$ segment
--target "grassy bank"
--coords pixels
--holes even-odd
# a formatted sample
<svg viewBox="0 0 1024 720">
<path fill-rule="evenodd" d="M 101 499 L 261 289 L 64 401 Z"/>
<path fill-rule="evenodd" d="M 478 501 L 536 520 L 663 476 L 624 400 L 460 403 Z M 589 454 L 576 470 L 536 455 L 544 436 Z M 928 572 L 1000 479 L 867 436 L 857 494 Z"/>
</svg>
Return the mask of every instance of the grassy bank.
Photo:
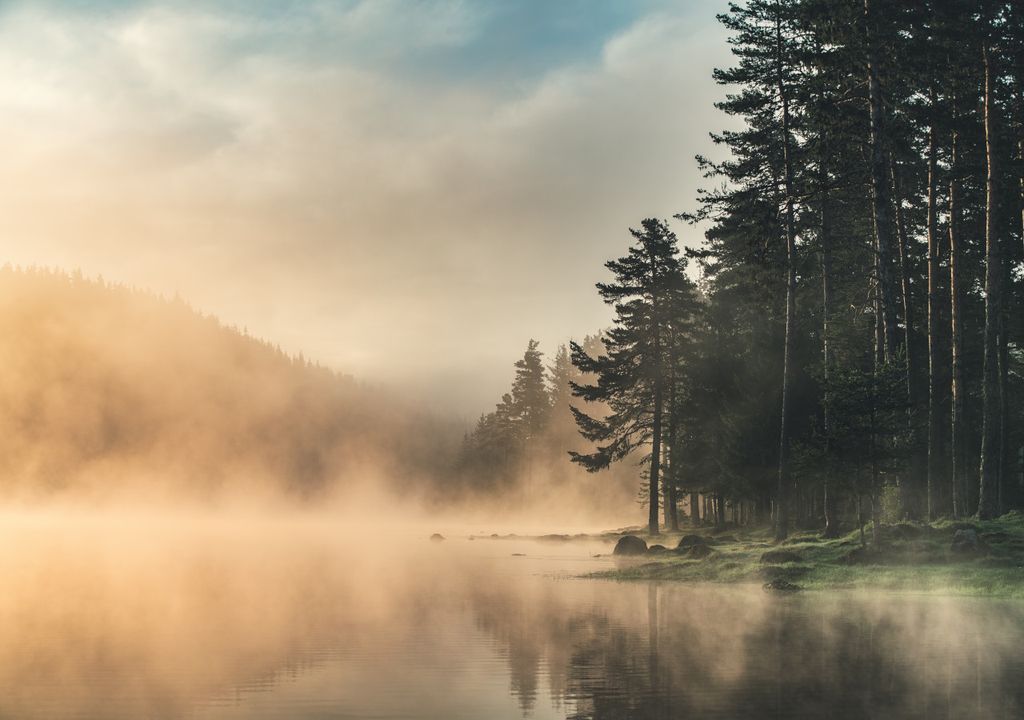
<svg viewBox="0 0 1024 720">
<path fill-rule="evenodd" d="M 903 592 L 1024 598 L 1024 515 L 1015 512 L 991 521 L 939 521 L 931 524 L 905 523 L 882 526 L 878 548 L 872 546 L 870 527 L 865 529 L 869 547 L 862 548 L 858 530 L 833 540 L 823 540 L 818 532 L 798 532 L 782 543 L 773 543 L 768 529 L 729 529 L 716 533 L 694 530 L 710 550 L 675 550 L 681 535 L 643 537 L 650 544 L 663 544 L 669 551 L 621 559 L 616 570 L 594 573 L 591 577 L 625 580 L 657 580 L 728 583 L 790 584 L 809 590 L 872 588 Z M 972 531 L 978 545 L 971 547 Z"/>
</svg>

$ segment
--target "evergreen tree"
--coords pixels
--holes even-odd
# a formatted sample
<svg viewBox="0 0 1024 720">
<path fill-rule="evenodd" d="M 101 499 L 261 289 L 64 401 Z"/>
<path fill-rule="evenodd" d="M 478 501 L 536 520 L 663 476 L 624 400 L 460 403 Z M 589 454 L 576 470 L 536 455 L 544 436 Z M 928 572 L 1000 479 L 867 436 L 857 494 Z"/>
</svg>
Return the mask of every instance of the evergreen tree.
<svg viewBox="0 0 1024 720">
<path fill-rule="evenodd" d="M 543 354 L 537 349 L 539 344 L 536 340 L 531 339 L 522 359 L 515 362 L 515 374 L 511 390 L 512 406 L 512 413 L 518 426 L 518 435 L 525 443 L 539 437 L 546 425 L 551 408 L 551 403 L 546 383 L 545 369 L 542 360 Z"/>
<path fill-rule="evenodd" d="M 574 407 L 573 411 L 582 436 L 599 444 L 595 451 L 588 453 L 570 452 L 571 458 L 591 472 L 604 469 L 642 446 L 651 447 L 641 460 L 648 465 L 649 532 L 659 533 L 658 508 L 662 456 L 662 436 L 667 385 L 666 347 L 673 311 L 679 310 L 672 297 L 684 277 L 678 255 L 676 237 L 662 221 L 645 219 L 640 230 L 630 229 L 634 242 L 625 256 L 605 264 L 614 276 L 613 282 L 597 284 L 599 295 L 615 309 L 615 323 L 603 338 L 604 354 L 591 356 L 578 344 L 571 345 L 573 363 L 581 372 L 595 374 L 596 383 L 572 383 L 573 394 L 587 402 L 606 402 L 611 411 L 605 418 L 597 418 Z"/>
</svg>

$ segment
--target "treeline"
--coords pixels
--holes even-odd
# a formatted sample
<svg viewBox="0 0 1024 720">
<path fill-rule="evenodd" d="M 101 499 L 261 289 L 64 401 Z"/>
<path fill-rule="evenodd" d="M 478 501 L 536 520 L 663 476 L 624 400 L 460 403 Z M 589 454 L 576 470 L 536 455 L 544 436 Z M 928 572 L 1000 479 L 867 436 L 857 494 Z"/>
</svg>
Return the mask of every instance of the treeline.
<svg viewBox="0 0 1024 720">
<path fill-rule="evenodd" d="M 723 162 L 697 158 L 709 182 L 693 209 L 678 216 L 705 229 L 704 244 L 681 255 L 666 224 L 645 220 L 626 257 L 607 263 L 615 280 L 597 287 L 617 315 L 600 348 L 572 346 L 572 363 L 593 380 L 573 384 L 579 429 L 598 447 L 572 456 L 587 469 L 599 470 L 635 451 L 645 452 L 650 530 L 659 531 L 659 501 L 668 527 L 675 528 L 683 501 L 697 518 L 699 492 L 715 521 L 771 518 L 781 539 L 794 521 L 836 535 L 841 524 L 891 518 L 990 517 L 1023 504 L 1022 445 L 1021 271 L 1024 205 L 1024 4 L 1003 1 L 751 0 L 719 16 L 730 33 L 735 66 L 714 73 L 729 94 L 717 106 L 741 126 L 711 135 L 726 152 Z M 700 270 L 699 286 L 689 277 L 687 259 Z M 608 406 L 608 413 L 589 413 L 590 401 Z"/>
<path fill-rule="evenodd" d="M 586 376 L 572 364 L 568 346 L 560 345 L 548 363 L 536 340 L 530 340 L 521 358 L 512 363 L 511 384 L 492 411 L 483 413 L 464 437 L 454 466 L 455 487 L 448 487 L 448 493 L 457 497 L 499 499 L 506 503 L 518 501 L 523 507 L 533 507 L 550 497 L 565 502 L 575 498 L 590 510 L 615 507 L 635 492 L 635 473 L 628 467 L 618 468 L 612 477 L 588 484 L 588 478 L 571 464 L 567 451 L 580 452 L 593 448 L 578 432 L 573 416 L 571 386 Z M 602 346 L 601 335 L 585 336 L 582 346 L 595 353 Z M 602 407 L 596 411 L 605 414 L 608 408 Z"/>
<path fill-rule="evenodd" d="M 3 267 L 0 271 L 0 357 L 0 492 L 7 497 L 64 494 L 102 498 L 138 494 L 201 498 L 250 496 L 264 492 L 308 500 L 367 483 L 428 496 L 443 480 L 458 446 L 459 424 L 419 411 L 381 389 L 367 386 L 198 313 L 179 299 L 165 299 L 124 286 L 46 270 Z"/>
</svg>

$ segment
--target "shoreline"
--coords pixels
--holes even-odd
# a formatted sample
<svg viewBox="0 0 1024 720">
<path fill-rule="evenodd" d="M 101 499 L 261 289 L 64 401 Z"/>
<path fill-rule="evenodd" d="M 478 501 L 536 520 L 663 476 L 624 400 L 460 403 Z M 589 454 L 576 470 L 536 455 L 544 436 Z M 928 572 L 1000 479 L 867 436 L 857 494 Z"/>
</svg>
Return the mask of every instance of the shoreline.
<svg viewBox="0 0 1024 720">
<path fill-rule="evenodd" d="M 770 527 L 713 529 L 703 528 L 655 536 L 633 532 L 635 537 L 667 548 L 637 555 L 615 555 L 620 567 L 588 574 L 583 577 L 624 581 L 706 582 L 728 584 L 760 584 L 767 590 L 795 591 L 878 590 L 902 593 L 1024 599 L 1024 515 L 1012 512 L 990 521 L 959 521 L 941 520 L 931 523 L 905 522 L 881 526 L 879 546 L 873 546 L 870 527 L 865 528 L 867 547 L 861 545 L 859 529 L 833 539 L 823 539 L 818 531 L 798 531 L 781 543 L 773 542 Z M 685 547 L 677 549 L 681 539 Z"/>
<path fill-rule="evenodd" d="M 870 526 L 865 527 L 866 546 L 862 545 L 858 528 L 834 539 L 823 539 L 817 530 L 797 531 L 780 544 L 773 540 L 770 527 L 692 527 L 651 537 L 638 527 L 592 534 L 496 535 L 470 536 L 479 540 L 521 539 L 545 542 L 604 541 L 612 544 L 629 535 L 654 548 L 638 554 L 618 555 L 609 550 L 618 567 L 585 574 L 579 577 L 629 582 L 642 581 L 759 585 L 767 590 L 824 592 L 831 591 L 866 590 L 916 594 L 1024 600 L 1024 514 L 1012 512 L 990 521 L 942 519 L 931 523 L 907 522 L 881 525 L 879 546 L 874 545 Z"/>
</svg>

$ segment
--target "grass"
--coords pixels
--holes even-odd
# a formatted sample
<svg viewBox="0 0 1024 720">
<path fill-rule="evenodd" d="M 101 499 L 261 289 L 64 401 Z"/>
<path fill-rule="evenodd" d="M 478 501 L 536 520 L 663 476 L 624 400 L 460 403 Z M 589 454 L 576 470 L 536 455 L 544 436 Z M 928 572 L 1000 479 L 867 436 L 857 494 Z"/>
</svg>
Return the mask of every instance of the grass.
<svg viewBox="0 0 1024 720">
<path fill-rule="evenodd" d="M 882 526 L 878 548 L 872 546 L 870 528 L 866 528 L 869 549 L 861 549 L 859 530 L 833 540 L 823 540 L 818 532 L 798 532 L 782 543 L 772 543 L 768 528 L 730 530 L 718 535 L 703 535 L 714 551 L 705 559 L 694 560 L 673 552 L 622 560 L 616 570 L 594 573 L 589 576 L 622 580 L 656 580 L 725 583 L 765 583 L 778 580 L 788 582 L 807 590 L 876 589 L 899 592 L 996 597 L 1024 599 L 1024 515 L 1014 511 L 992 521 L 939 521 L 932 523 L 904 523 Z M 985 547 L 976 554 L 961 555 L 949 549 L 957 529 L 974 529 Z M 799 556 L 799 561 L 775 563 L 761 562 L 762 555 L 771 550 L 788 550 Z M 678 542 L 677 534 L 644 539 L 673 549 Z"/>
</svg>

